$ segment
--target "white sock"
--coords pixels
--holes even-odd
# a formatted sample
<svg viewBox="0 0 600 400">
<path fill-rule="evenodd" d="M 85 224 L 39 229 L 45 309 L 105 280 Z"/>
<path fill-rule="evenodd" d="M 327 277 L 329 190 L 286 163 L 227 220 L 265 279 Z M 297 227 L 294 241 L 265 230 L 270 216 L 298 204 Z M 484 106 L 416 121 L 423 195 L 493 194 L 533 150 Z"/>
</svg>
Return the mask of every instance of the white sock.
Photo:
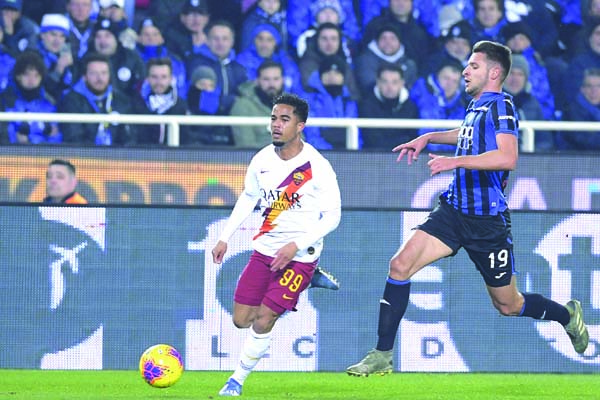
<svg viewBox="0 0 600 400">
<path fill-rule="evenodd" d="M 271 338 L 271 332 L 263 334 L 257 334 L 250 326 L 249 333 L 242 347 L 239 363 L 236 369 L 231 377 L 241 384 L 243 384 L 246 378 L 258 363 L 263 355 L 267 352 L 270 346 Z"/>
</svg>

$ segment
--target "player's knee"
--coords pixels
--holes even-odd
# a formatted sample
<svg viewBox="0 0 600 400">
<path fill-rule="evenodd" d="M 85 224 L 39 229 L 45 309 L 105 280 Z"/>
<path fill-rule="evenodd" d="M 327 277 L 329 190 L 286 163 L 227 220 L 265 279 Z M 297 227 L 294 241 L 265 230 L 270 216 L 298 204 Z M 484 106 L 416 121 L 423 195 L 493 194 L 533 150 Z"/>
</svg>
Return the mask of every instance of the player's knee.
<svg viewBox="0 0 600 400">
<path fill-rule="evenodd" d="M 252 321 L 248 319 L 243 317 L 239 317 L 234 315 L 232 319 L 233 323 L 236 328 L 243 329 L 248 328 L 252 325 Z"/>
<path fill-rule="evenodd" d="M 400 280 L 406 280 L 410 279 L 410 265 L 402 260 L 402 257 L 396 256 L 390 260 L 389 266 L 390 272 L 390 276 L 395 279 Z"/>
</svg>

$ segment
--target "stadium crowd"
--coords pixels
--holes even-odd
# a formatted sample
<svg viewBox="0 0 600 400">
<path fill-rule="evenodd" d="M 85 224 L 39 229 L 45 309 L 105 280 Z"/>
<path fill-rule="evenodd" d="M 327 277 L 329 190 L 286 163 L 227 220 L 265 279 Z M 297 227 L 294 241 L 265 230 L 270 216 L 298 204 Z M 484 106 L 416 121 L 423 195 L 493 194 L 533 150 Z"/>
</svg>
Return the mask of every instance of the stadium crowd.
<svg viewBox="0 0 600 400">
<path fill-rule="evenodd" d="M 513 52 L 513 67 L 504 89 L 513 96 L 521 120 L 569 121 L 600 121 L 600 0 L 154 0 L 0 0 L 0 108 L 6 112 L 112 113 L 131 114 L 265 116 L 270 114 L 272 98 L 286 90 L 308 99 L 311 117 L 350 118 L 385 118 L 463 119 L 470 99 L 464 93 L 461 73 L 475 41 L 491 40 L 506 44 Z M 40 143 L 119 146 L 134 145 L 162 146 L 166 143 L 165 126 L 57 123 L 12 121 L 1 125 L 0 144 L 36 144 Z M 181 146 L 228 146 L 240 148 L 260 148 L 270 141 L 266 127 L 182 126 Z M 600 150 L 600 132 L 565 133 L 537 131 L 535 151 Z M 429 130 L 362 128 L 360 143 L 363 149 L 387 149 Z M 308 126 L 304 132 L 306 140 L 319 149 L 345 149 L 344 128 Z"/>
</svg>

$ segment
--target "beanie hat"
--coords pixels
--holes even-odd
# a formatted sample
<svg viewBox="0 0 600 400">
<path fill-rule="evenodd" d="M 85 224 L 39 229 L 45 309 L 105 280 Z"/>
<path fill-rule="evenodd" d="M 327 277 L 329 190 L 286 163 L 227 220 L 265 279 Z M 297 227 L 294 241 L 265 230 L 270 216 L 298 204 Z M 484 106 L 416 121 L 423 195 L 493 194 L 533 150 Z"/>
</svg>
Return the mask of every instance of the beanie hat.
<svg viewBox="0 0 600 400">
<path fill-rule="evenodd" d="M 10 8 L 19 11 L 23 10 L 22 9 L 22 0 L 0 0 L 0 9 Z"/>
<path fill-rule="evenodd" d="M 344 59 L 336 55 L 328 56 L 323 58 L 319 64 L 319 76 L 329 71 L 335 70 L 339 71 L 343 75 L 345 75 L 347 66 Z"/>
<path fill-rule="evenodd" d="M 99 6 L 102 8 L 109 8 L 113 6 L 119 7 L 120 8 L 124 8 L 125 4 L 125 0 L 99 0 Z"/>
<path fill-rule="evenodd" d="M 402 37 L 400 31 L 395 25 L 391 24 L 388 23 L 383 25 L 377 29 L 376 38 L 377 41 L 383 33 L 386 32 L 390 32 L 394 34 L 398 39 L 401 43 L 402 41 Z"/>
<path fill-rule="evenodd" d="M 191 76 L 191 82 L 194 83 L 200 80 L 204 79 L 208 79 L 216 82 L 217 81 L 217 77 L 215 72 L 211 67 L 205 66 L 198 66 L 193 72 Z"/>
<path fill-rule="evenodd" d="M 443 37 L 446 41 L 447 40 L 456 38 L 466 39 L 470 44 L 472 40 L 472 29 L 469 23 L 465 20 L 461 20 L 456 23 L 449 28 Z"/>
<path fill-rule="evenodd" d="M 59 14 L 45 14 L 42 18 L 40 25 L 40 31 L 45 32 L 55 30 L 61 31 L 64 35 L 69 35 L 70 25 L 69 21 L 65 15 Z"/>
<path fill-rule="evenodd" d="M 501 32 L 504 37 L 504 40 L 507 41 L 511 39 L 518 34 L 523 34 L 531 41 L 534 35 L 532 29 L 526 23 L 522 21 L 515 22 L 509 23 L 502 28 Z"/>
<path fill-rule="evenodd" d="M 519 54 L 512 54 L 512 65 L 511 69 L 519 69 L 523 71 L 527 79 L 529 79 L 530 73 L 530 68 L 529 64 L 527 60 L 523 55 Z"/>
<path fill-rule="evenodd" d="M 110 32 L 117 38 L 119 37 L 119 27 L 113 22 L 110 19 L 106 18 L 99 18 L 96 23 L 94 27 L 94 36 L 98 31 L 102 30 L 106 30 Z"/>
</svg>

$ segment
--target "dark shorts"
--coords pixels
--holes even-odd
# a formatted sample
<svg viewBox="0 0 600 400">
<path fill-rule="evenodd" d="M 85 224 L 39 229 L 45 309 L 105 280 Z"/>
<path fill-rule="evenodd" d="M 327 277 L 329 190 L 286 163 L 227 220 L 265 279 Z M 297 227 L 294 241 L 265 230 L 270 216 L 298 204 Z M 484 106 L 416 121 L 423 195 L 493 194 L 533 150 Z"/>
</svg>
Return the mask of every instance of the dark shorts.
<svg viewBox="0 0 600 400">
<path fill-rule="evenodd" d="M 463 246 L 488 286 L 495 287 L 508 286 L 514 271 L 514 259 L 511 229 L 510 214 L 508 210 L 495 216 L 474 216 L 463 214 L 441 199 L 439 204 L 429 215 L 424 223 L 415 227 L 439 239 L 453 250 L 452 257 Z"/>
<path fill-rule="evenodd" d="M 318 260 L 311 263 L 291 262 L 283 269 L 276 272 L 270 271 L 270 264 L 273 258 L 254 251 L 248 263 L 241 274 L 234 295 L 234 301 L 240 304 L 252 306 L 258 306 L 263 303 L 278 314 L 283 314 L 286 310 L 294 311 L 300 295 L 309 285 L 315 270 Z"/>
</svg>

